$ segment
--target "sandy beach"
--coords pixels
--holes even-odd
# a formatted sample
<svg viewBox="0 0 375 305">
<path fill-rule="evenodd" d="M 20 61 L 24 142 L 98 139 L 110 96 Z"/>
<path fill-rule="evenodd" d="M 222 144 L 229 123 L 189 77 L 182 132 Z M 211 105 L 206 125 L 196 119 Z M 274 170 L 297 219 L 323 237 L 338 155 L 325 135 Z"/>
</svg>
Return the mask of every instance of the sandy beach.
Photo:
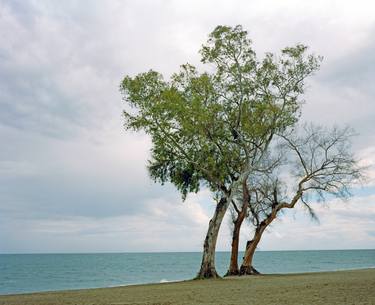
<svg viewBox="0 0 375 305">
<path fill-rule="evenodd" d="M 221 304 L 225 305 L 250 304 L 297 304 L 301 305 L 310 304 L 318 305 L 323 304 L 341 304 L 375 304 L 375 269 L 314 273 L 279 275 L 268 275 L 228 278 L 216 280 L 200 280 L 171 283 L 154 284 L 80 290 L 0 296 L 0 304 L 46 305 L 79 304 L 146 304 L 150 305 L 193 304 Z"/>
</svg>

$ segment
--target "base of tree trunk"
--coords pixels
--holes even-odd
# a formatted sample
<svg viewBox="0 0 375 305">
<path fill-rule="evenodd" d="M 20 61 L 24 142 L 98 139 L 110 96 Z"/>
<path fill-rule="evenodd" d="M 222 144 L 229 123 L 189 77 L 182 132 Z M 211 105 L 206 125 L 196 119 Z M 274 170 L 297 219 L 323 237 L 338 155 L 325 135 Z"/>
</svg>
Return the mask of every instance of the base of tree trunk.
<svg viewBox="0 0 375 305">
<path fill-rule="evenodd" d="M 225 277 L 230 276 L 238 276 L 240 274 L 238 269 L 236 270 L 228 270 L 226 274 L 224 275 Z"/>
<path fill-rule="evenodd" d="M 257 275 L 261 274 L 261 273 L 257 271 L 254 267 L 250 266 L 241 266 L 239 273 L 240 276 L 245 275 Z"/>
<path fill-rule="evenodd" d="M 195 278 L 196 279 L 206 279 L 221 278 L 216 271 L 215 268 L 209 268 L 205 269 L 201 269 Z"/>
</svg>

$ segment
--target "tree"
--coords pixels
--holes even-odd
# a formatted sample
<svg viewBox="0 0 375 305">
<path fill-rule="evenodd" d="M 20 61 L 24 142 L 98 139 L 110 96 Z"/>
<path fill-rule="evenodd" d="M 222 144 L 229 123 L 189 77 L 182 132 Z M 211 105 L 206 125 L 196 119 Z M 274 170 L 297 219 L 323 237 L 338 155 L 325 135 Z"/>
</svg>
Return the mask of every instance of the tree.
<svg viewBox="0 0 375 305">
<path fill-rule="evenodd" d="M 198 192 L 201 187 L 209 187 L 217 203 L 213 217 L 210 221 L 204 243 L 201 267 L 197 277 L 202 278 L 218 277 L 215 267 L 215 250 L 218 233 L 224 216 L 230 203 L 250 174 L 261 169 L 260 164 L 275 133 L 283 133 L 289 126 L 293 126 L 298 119 L 300 103 L 299 96 L 303 91 L 305 78 L 310 75 L 318 68 L 319 58 L 306 54 L 307 47 L 300 45 L 284 49 L 279 59 L 268 53 L 262 61 L 257 60 L 246 31 L 240 27 L 218 26 L 209 36 L 207 43 L 201 48 L 202 62 L 210 65 L 210 72 L 198 73 L 194 66 L 187 64 L 182 66 L 180 71 L 172 76 L 170 81 L 165 81 L 160 73 L 151 71 L 131 77 L 127 76 L 123 79 L 120 88 L 125 101 L 131 108 L 124 111 L 125 128 L 137 131 L 142 130 L 149 134 L 152 140 L 151 156 L 148 167 L 149 173 L 154 180 L 162 183 L 169 182 L 173 183 L 185 198 L 189 192 Z"/>
<path fill-rule="evenodd" d="M 350 187 L 362 177 L 361 170 L 350 150 L 350 139 L 353 134 L 349 128 L 340 129 L 336 127 L 331 130 L 311 125 L 305 125 L 300 135 L 295 135 L 296 131 L 288 135 L 278 135 L 283 147 L 284 160 L 273 167 L 272 174 L 268 173 L 259 177 L 253 182 L 252 201 L 250 208 L 250 217 L 255 229 L 252 239 L 247 242 L 246 249 L 239 275 L 250 274 L 259 274 L 252 264 L 254 254 L 264 232 L 284 209 L 293 209 L 299 202 L 306 207 L 312 217 L 317 218 L 310 202 L 314 200 L 325 200 L 327 195 L 343 199 L 347 199 L 350 195 Z M 287 185 L 294 185 L 294 189 L 289 191 Z M 283 181 L 282 177 L 288 177 L 287 181 Z"/>
<path fill-rule="evenodd" d="M 233 225 L 232 232 L 232 237 L 230 261 L 226 276 L 235 275 L 240 275 L 240 270 L 238 266 L 238 259 L 239 243 L 241 226 L 246 218 L 253 219 L 260 214 L 263 207 L 260 203 L 259 196 L 258 194 L 261 188 L 267 187 L 267 181 L 262 181 L 263 177 L 268 177 L 279 164 L 280 160 L 280 155 L 276 158 L 270 158 L 268 153 L 264 157 L 260 167 L 257 171 L 248 176 L 247 180 L 243 180 L 242 189 L 240 195 L 231 202 L 231 215 Z M 253 270 L 254 274 L 258 273 L 254 268 Z M 251 215 L 254 218 L 250 218 Z M 255 196 L 255 198 L 251 198 Z"/>
<path fill-rule="evenodd" d="M 235 275 L 239 275 L 238 258 L 240 232 L 242 224 L 245 219 L 248 215 L 248 208 L 250 204 L 250 194 L 248 188 L 247 181 L 244 179 L 242 187 L 242 197 L 237 200 L 232 200 L 231 209 L 232 222 L 233 226 L 232 230 L 232 234 L 231 251 L 229 267 L 226 276 Z"/>
</svg>

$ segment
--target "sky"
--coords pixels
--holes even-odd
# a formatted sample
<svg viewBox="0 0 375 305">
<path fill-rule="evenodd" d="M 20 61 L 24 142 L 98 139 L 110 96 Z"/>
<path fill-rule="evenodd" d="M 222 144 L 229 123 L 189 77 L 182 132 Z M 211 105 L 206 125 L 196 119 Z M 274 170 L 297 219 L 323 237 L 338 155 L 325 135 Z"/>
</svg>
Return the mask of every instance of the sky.
<svg viewBox="0 0 375 305">
<path fill-rule="evenodd" d="M 299 43 L 308 44 L 311 52 L 324 56 L 321 70 L 309 80 L 301 120 L 331 126 L 335 124 L 352 126 L 358 134 L 354 139 L 353 150 L 363 165 L 368 166 L 367 181 L 359 188 L 353 190 L 354 195 L 347 203 L 336 199 L 313 204 L 320 222 L 312 221 L 302 207 L 286 213 L 270 227 L 259 246 L 259 250 L 375 248 L 375 5 L 373 1 L 217 1 L 154 0 L 144 1 L 14 1 L 0 0 L 0 253 L 201 251 L 206 230 L 215 206 L 210 193 L 204 189 L 183 201 L 173 186 L 153 183 L 147 174 L 146 165 L 151 144 L 147 134 L 124 131 L 122 113 L 124 106 L 118 85 L 123 77 L 154 69 L 168 77 L 187 61 L 203 69 L 198 52 L 210 32 L 219 24 L 234 26 L 240 23 L 247 31 L 260 58 L 266 52 L 278 52 L 281 48 Z M 230 222 L 227 217 L 223 223 L 217 247 L 222 252 L 230 249 Z M 241 235 L 241 248 L 250 236 L 250 226 L 244 226 Z"/>
</svg>

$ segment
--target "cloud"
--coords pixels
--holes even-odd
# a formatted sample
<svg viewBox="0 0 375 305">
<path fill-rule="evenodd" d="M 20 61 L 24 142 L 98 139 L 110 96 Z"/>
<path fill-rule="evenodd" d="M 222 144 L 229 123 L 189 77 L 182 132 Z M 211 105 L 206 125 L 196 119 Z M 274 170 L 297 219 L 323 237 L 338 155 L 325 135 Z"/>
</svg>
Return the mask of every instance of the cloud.
<svg viewBox="0 0 375 305">
<path fill-rule="evenodd" d="M 153 184 L 146 171 L 151 139 L 143 135 L 123 131 L 121 113 L 123 106 L 118 88 L 123 76 L 154 69 L 168 76 L 184 63 L 189 62 L 204 70 L 197 52 L 209 33 L 217 24 L 242 25 L 247 29 L 259 56 L 268 51 L 277 52 L 283 47 L 301 42 L 311 46 L 311 51 L 325 56 L 321 71 L 310 80 L 304 108 L 303 120 L 329 124 L 336 123 L 352 125 L 360 134 L 355 140 L 354 150 L 370 167 L 370 180 L 375 179 L 375 171 L 372 167 L 375 142 L 373 118 L 375 93 L 371 85 L 374 74 L 374 36 L 375 22 L 373 2 L 335 1 L 188 1 L 65 1 L 61 2 L 1 1 L 0 6 L 0 135 L 2 142 L 0 152 L 0 251 L 99 251 L 200 250 L 207 224 L 215 206 L 207 189 L 183 203 L 173 186 Z M 268 249 L 313 247 L 303 237 L 313 227 L 306 217 L 296 214 L 297 223 L 290 214 L 286 218 L 291 227 L 269 235 L 262 247 Z M 220 250 L 228 249 L 230 241 L 227 218 L 223 224 L 218 246 Z M 330 223 L 333 230 L 353 217 L 337 210 L 337 219 L 328 217 L 324 223 Z M 357 239 L 340 232 L 342 239 L 331 243 L 340 248 L 345 241 L 349 247 L 358 245 Z M 350 224 L 353 231 L 374 232 L 374 224 L 369 222 L 367 228 L 359 224 Z M 317 237 L 315 247 L 325 247 L 329 242 Z M 294 242 L 292 227 L 301 236 Z M 241 234 L 246 241 L 248 228 Z M 322 223 L 322 231 L 330 229 Z M 366 245 L 365 236 L 360 245 Z M 367 246 L 373 240 L 368 237 Z M 373 193 L 369 182 L 369 192 Z"/>
<path fill-rule="evenodd" d="M 34 176 L 36 173 L 36 169 L 34 165 L 34 164 L 26 162 L 20 161 L 21 162 L 9 161 L 1 161 L 0 164 L 0 176 L 3 177 L 8 177 L 6 178 L 15 177 Z"/>
<path fill-rule="evenodd" d="M 370 85 L 375 76 L 375 45 L 372 38 L 375 33 L 375 22 L 372 22 L 372 26 L 366 31 L 360 32 L 364 40 L 352 49 L 344 48 L 346 54 L 339 56 L 332 56 L 324 60 L 321 71 L 316 76 L 311 84 L 307 97 L 308 102 L 305 107 L 304 117 L 308 120 L 314 120 L 324 123 L 348 124 L 354 127 L 359 134 L 355 140 L 356 148 L 366 148 L 369 144 L 375 141 L 374 135 L 375 129 L 373 122 L 373 115 L 375 111 L 375 105 L 374 100 L 375 92 L 374 87 Z M 319 116 L 316 115 L 320 112 Z"/>
<path fill-rule="evenodd" d="M 334 199 L 323 204 L 319 203 L 311 204 L 319 218 L 319 224 L 310 220 L 306 211 L 300 206 L 293 211 L 289 211 L 282 217 L 274 223 L 265 235 L 260 246 L 261 249 L 281 249 L 285 250 L 290 249 L 328 249 L 371 248 L 375 241 L 375 237 L 372 233 L 375 223 L 375 195 L 368 195 L 370 196 L 354 197 L 348 202 L 344 202 L 338 199 Z"/>
<path fill-rule="evenodd" d="M 375 186 L 375 146 L 368 146 L 368 147 L 358 151 L 357 156 L 359 160 L 359 165 L 364 168 L 365 181 L 364 184 L 367 187 L 371 187 Z"/>
<path fill-rule="evenodd" d="M 16 251 L 47 252 L 69 252 L 72 247 L 81 252 L 90 251 L 100 252 L 105 251 L 119 252 L 124 251 L 172 251 L 177 249 L 182 252 L 200 248 L 204 231 L 209 219 L 205 211 L 199 203 L 209 195 L 205 191 L 198 195 L 191 196 L 183 203 L 173 196 L 167 200 L 163 198 L 155 198 L 145 202 L 140 212 L 131 214 L 127 213 L 108 217 L 56 216 L 45 218 L 39 214 L 32 217 L 26 216 L 22 217 L 18 216 L 11 219 L 2 219 L 0 226 L 0 237 L 8 236 L 0 251 L 6 250 L 7 244 L 18 243 Z M 17 229 L 21 223 L 22 229 Z M 29 239 L 33 241 L 33 244 L 29 243 Z M 44 242 L 55 240 L 55 242 Z M 186 236 L 190 238 L 181 238 Z"/>
</svg>

